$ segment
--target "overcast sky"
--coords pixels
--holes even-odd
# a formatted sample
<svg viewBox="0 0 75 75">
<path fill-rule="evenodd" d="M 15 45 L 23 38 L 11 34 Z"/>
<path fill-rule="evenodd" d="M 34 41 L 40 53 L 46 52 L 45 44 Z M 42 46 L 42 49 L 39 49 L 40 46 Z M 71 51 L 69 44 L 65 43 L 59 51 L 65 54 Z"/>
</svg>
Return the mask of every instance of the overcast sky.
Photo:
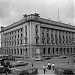
<svg viewBox="0 0 75 75">
<path fill-rule="evenodd" d="M 51 18 L 53 20 L 58 21 L 58 5 L 59 7 L 59 20 L 65 23 L 72 23 L 70 24 L 74 25 L 74 18 L 75 20 L 74 15 L 74 8 L 75 10 L 74 6 L 75 8 L 74 3 L 75 3 L 74 0 L 0 0 L 0 26 L 6 26 L 12 24 L 14 22 L 16 22 L 23 18 L 23 15 L 26 14 L 39 13 L 42 18 L 47 18 L 45 19 Z"/>
</svg>

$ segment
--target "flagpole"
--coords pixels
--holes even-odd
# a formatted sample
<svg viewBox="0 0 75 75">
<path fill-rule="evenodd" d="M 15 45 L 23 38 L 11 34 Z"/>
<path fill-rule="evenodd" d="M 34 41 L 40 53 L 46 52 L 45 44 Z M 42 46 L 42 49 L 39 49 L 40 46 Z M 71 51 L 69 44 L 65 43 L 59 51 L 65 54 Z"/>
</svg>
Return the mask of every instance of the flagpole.
<svg viewBox="0 0 75 75">
<path fill-rule="evenodd" d="M 58 23 L 59 21 L 59 0 L 58 1 Z"/>
</svg>

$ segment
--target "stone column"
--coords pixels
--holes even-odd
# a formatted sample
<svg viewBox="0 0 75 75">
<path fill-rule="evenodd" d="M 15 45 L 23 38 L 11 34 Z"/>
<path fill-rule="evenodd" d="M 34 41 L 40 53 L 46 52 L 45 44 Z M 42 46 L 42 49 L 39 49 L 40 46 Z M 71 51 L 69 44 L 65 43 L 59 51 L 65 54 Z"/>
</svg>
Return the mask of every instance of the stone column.
<svg viewBox="0 0 75 75">
<path fill-rule="evenodd" d="M 54 39 L 53 43 L 55 44 L 55 30 L 53 30 L 53 35 Z"/>
<path fill-rule="evenodd" d="M 65 41 L 64 42 L 66 45 L 66 32 L 65 30 L 64 35 Z"/>
<path fill-rule="evenodd" d="M 69 31 L 67 35 L 68 39 L 68 45 L 69 43 Z"/>
<path fill-rule="evenodd" d="M 71 37 L 71 42 L 70 42 L 72 46 L 72 31 L 70 35 Z"/>
<path fill-rule="evenodd" d="M 61 31 L 61 43 L 63 46 L 63 31 Z"/>
<path fill-rule="evenodd" d="M 51 28 L 49 31 L 50 43 L 51 45 Z"/>
<path fill-rule="evenodd" d="M 57 32 L 58 43 L 59 45 L 59 29 Z"/>
</svg>

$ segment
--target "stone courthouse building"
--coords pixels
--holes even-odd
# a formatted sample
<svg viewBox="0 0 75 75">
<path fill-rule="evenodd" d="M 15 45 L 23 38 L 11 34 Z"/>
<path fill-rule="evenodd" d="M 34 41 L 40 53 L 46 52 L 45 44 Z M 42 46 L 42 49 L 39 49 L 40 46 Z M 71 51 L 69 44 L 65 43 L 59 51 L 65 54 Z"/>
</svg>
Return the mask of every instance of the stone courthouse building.
<svg viewBox="0 0 75 75">
<path fill-rule="evenodd" d="M 39 51 L 39 55 L 42 56 L 49 56 L 64 55 L 70 55 L 75 54 L 75 47 L 74 43 L 75 33 L 75 27 L 71 25 L 59 22 L 53 21 L 49 19 L 45 19 L 40 17 L 39 14 L 35 13 L 36 14 L 24 15 L 23 19 L 17 22 L 5 27 L 1 27 L 1 49 L 3 53 L 3 54 L 14 55 L 18 56 L 31 57 L 36 57 L 36 56 Z"/>
</svg>

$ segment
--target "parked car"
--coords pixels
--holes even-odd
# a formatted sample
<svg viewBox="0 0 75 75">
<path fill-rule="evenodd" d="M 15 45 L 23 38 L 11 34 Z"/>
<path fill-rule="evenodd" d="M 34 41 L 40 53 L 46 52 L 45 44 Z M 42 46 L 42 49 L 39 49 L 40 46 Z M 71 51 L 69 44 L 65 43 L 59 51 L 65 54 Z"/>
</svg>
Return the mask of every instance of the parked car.
<svg viewBox="0 0 75 75">
<path fill-rule="evenodd" d="M 20 61 L 18 61 L 14 63 L 13 66 L 15 67 L 19 66 L 23 66 L 28 65 L 28 62 Z"/>
<path fill-rule="evenodd" d="M 51 57 L 44 57 L 45 60 L 47 60 L 51 59 Z"/>
<path fill-rule="evenodd" d="M 5 60 L 1 59 L 0 58 L 0 63 Z"/>
<path fill-rule="evenodd" d="M 8 60 L 15 60 L 15 57 L 11 55 L 9 55 L 8 58 Z"/>
<path fill-rule="evenodd" d="M 2 71 L 4 67 L 2 66 L 0 66 L 0 74 L 2 74 Z"/>
<path fill-rule="evenodd" d="M 3 60 L 15 60 L 15 57 L 11 55 L 3 55 Z"/>
<path fill-rule="evenodd" d="M 37 57 L 36 56 L 35 61 L 41 61 L 44 60 L 40 57 Z"/>
<path fill-rule="evenodd" d="M 75 57 L 75 55 L 72 56 Z"/>
<path fill-rule="evenodd" d="M 64 56 L 59 56 L 59 59 L 67 58 L 67 56 L 63 55 Z"/>
<path fill-rule="evenodd" d="M 0 58 L 3 58 L 3 55 L 0 55 Z"/>
</svg>

